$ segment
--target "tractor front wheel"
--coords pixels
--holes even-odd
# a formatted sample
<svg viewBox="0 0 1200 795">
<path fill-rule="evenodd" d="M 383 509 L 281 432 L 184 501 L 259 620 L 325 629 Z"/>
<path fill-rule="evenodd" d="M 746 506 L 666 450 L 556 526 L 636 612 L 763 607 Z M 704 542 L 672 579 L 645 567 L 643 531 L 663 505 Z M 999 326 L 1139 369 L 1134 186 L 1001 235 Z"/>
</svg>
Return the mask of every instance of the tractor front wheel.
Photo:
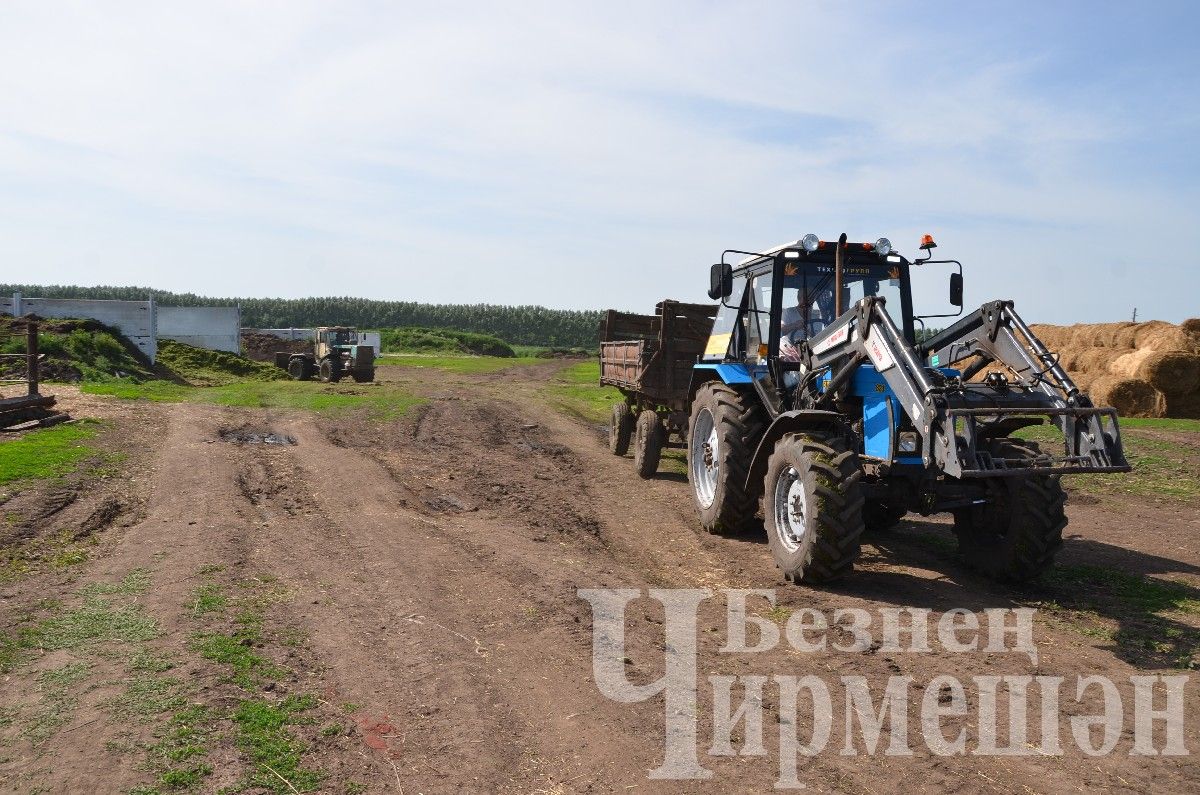
<svg viewBox="0 0 1200 795">
<path fill-rule="evenodd" d="M 634 454 L 635 467 L 639 476 L 644 479 L 649 479 L 656 474 L 665 437 L 665 429 L 655 411 L 646 408 L 638 416 L 636 424 L 636 434 Z"/>
<path fill-rule="evenodd" d="M 634 418 L 628 404 L 624 402 L 613 403 L 609 429 L 609 444 L 610 450 L 614 455 L 623 456 L 628 452 L 634 425 Z"/>
<path fill-rule="evenodd" d="M 321 360 L 320 367 L 320 381 L 326 383 L 336 383 L 341 380 L 342 373 L 341 368 L 335 368 L 332 360 L 328 358 Z"/>
<path fill-rule="evenodd" d="M 369 369 L 352 370 L 352 376 L 353 380 L 358 383 L 366 383 L 373 382 L 375 378 L 375 370 L 373 368 Z"/>
<path fill-rule="evenodd" d="M 772 556 L 788 581 L 814 583 L 833 581 L 850 572 L 860 551 L 860 537 L 864 529 L 863 498 L 860 485 L 861 472 L 856 455 L 839 436 L 810 433 L 785 434 L 777 443 L 769 461 L 765 478 L 762 509 Z"/>
<path fill-rule="evenodd" d="M 694 397 L 688 427 L 688 473 L 703 529 L 711 533 L 738 533 L 747 530 L 753 523 L 756 511 L 756 495 L 747 480 L 753 454 L 765 425 L 764 410 L 755 395 L 742 393 L 723 383 L 714 381 L 701 386 Z"/>
<path fill-rule="evenodd" d="M 987 502 L 954 512 L 954 530 L 958 539 L 960 553 L 969 565 L 994 579 L 1005 581 L 1026 581 L 1035 578 L 1051 565 L 1062 544 L 1062 532 L 1067 523 L 1065 508 L 1066 495 L 1057 476 L 1047 475 L 992 477 L 987 482 Z M 1036 444 L 999 438 L 991 443 L 991 455 L 996 458 L 1034 460 L 1042 455 Z"/>
</svg>

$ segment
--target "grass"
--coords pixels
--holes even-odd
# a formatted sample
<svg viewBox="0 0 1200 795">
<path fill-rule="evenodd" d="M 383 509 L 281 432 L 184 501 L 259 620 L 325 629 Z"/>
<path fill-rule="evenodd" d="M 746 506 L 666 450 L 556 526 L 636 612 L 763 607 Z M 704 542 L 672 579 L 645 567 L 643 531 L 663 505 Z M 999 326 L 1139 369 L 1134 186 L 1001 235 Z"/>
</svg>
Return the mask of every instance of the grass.
<svg viewBox="0 0 1200 795">
<path fill-rule="evenodd" d="M 219 663 L 229 665 L 232 670 L 232 681 L 246 689 L 255 689 L 259 684 L 262 676 L 270 677 L 278 674 L 278 669 L 263 657 L 255 653 L 251 648 L 255 640 L 254 634 L 239 631 L 231 635 L 216 633 L 198 633 L 192 637 L 191 647 L 206 659 Z"/>
<path fill-rule="evenodd" d="M 41 479 L 59 477 L 71 471 L 81 459 L 95 452 L 85 442 L 95 436 L 97 423 L 85 421 L 34 430 L 15 438 L 0 440 L 0 484 L 31 479 Z"/>
<path fill-rule="evenodd" d="M 86 679 L 91 667 L 89 663 L 82 661 L 72 661 L 59 668 L 45 671 L 38 676 L 38 687 L 40 701 L 22 733 L 35 745 L 45 742 L 62 726 L 69 722 L 78 703 L 77 695 L 73 691 L 74 686 Z"/>
<path fill-rule="evenodd" d="M 1200 419 L 1143 418 L 1120 417 L 1119 422 L 1122 428 L 1143 429 L 1154 429 L 1200 433 Z"/>
<path fill-rule="evenodd" d="M 468 374 L 487 374 L 519 366 L 525 366 L 544 362 L 547 360 L 534 357 L 505 357 L 454 355 L 385 354 L 376 361 L 377 366 L 391 366 L 432 368 L 450 372 Z"/>
<path fill-rule="evenodd" d="M 144 614 L 138 605 L 115 606 L 102 597 L 90 596 L 85 598 L 83 605 L 64 614 L 46 619 L 24 633 L 20 644 L 27 648 L 37 648 L 48 651 L 63 649 L 74 649 L 93 644 L 112 642 L 135 643 L 147 641 L 158 637 L 159 630 L 154 620 Z"/>
<path fill-rule="evenodd" d="M 228 600 L 219 586 L 212 584 L 205 584 L 196 588 L 193 594 L 193 600 L 189 606 L 194 617 L 208 613 L 222 613 L 228 604 Z"/>
<path fill-rule="evenodd" d="M 196 402 L 235 407 L 291 409 L 325 413 L 356 409 L 364 409 L 384 420 L 400 416 L 424 400 L 391 385 L 321 384 L 313 382 L 279 381 L 242 381 L 218 386 L 190 387 L 165 381 L 151 381 L 139 384 L 130 382 L 84 384 L 82 390 L 90 394 L 110 395 L 124 399 L 139 399 L 162 402 Z"/>
<path fill-rule="evenodd" d="M 45 321 L 39 334 L 39 351 L 46 357 L 43 366 L 48 379 L 54 376 L 72 379 L 81 378 L 90 381 L 105 381 L 117 378 L 145 379 L 153 377 L 148 367 L 135 356 L 132 346 L 124 343 L 117 330 L 87 319 Z M 0 338 L 0 353 L 23 353 L 25 343 L 22 338 Z M 0 322 L 0 328 L 8 328 L 11 320 Z M 0 365 L 0 371 L 5 371 L 11 364 Z"/>
<path fill-rule="evenodd" d="M 258 768 L 249 778 L 249 784 L 277 793 L 314 791 L 322 779 L 321 773 L 301 767 L 301 757 L 307 748 L 288 731 L 288 726 L 306 721 L 300 714 L 315 707 L 317 701 L 311 696 L 288 696 L 280 703 L 274 704 L 261 699 L 243 700 L 233 716 L 237 734 L 236 743 Z"/>
<path fill-rule="evenodd" d="M 182 685 L 178 679 L 138 671 L 138 675 L 126 680 L 124 692 L 102 705 L 118 718 L 134 718 L 145 719 L 167 711 L 178 709 L 186 703 Z"/>
<path fill-rule="evenodd" d="M 552 403 L 562 410 L 591 422 L 598 423 L 607 422 L 611 414 L 612 404 L 623 400 L 620 391 L 612 387 L 599 386 L 599 363 L 595 359 L 573 365 L 560 371 L 547 389 L 547 395 Z"/>
</svg>

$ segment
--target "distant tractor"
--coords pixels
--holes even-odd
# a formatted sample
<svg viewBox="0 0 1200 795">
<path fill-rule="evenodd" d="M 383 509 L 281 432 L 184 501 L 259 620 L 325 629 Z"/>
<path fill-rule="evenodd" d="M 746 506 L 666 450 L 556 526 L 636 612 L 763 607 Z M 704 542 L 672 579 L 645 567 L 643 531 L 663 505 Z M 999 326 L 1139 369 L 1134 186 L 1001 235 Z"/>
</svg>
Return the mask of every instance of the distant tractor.
<svg viewBox="0 0 1200 795">
<path fill-rule="evenodd" d="M 338 326 L 315 328 L 313 350 L 302 352 L 276 352 L 275 364 L 285 370 L 293 380 L 307 381 L 316 378 L 321 382 L 336 383 L 348 374 L 356 382 L 373 382 L 375 374 L 373 345 L 360 344 L 358 331 L 351 327 Z"/>
</svg>

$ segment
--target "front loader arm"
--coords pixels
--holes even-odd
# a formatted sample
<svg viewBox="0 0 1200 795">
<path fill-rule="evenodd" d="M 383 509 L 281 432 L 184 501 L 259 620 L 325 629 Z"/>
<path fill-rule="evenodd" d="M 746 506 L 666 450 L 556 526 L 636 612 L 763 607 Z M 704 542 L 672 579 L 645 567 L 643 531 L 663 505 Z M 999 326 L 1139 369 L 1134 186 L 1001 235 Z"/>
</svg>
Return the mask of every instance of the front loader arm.
<svg viewBox="0 0 1200 795">
<path fill-rule="evenodd" d="M 1047 350 L 1012 309 L 1012 302 L 992 302 L 914 350 L 886 311 L 884 297 L 868 296 L 811 340 L 803 370 L 812 373 L 828 369 L 830 378 L 822 394 L 809 393 L 813 408 L 825 408 L 842 397 L 855 370 L 868 360 L 885 380 L 922 438 L 922 462 L 956 478 L 1029 474 L 1033 469 L 1042 474 L 1127 471 L 1114 408 L 1093 408 Z M 1048 416 L 1063 432 L 1063 452 L 1061 456 L 1045 455 L 1037 459 L 998 459 L 989 454 L 987 442 L 1022 425 L 1043 423 Z M 999 388 L 947 377 L 925 366 L 927 360 L 945 366 L 970 359 L 1002 363 L 1018 375 L 1019 382 Z"/>
</svg>

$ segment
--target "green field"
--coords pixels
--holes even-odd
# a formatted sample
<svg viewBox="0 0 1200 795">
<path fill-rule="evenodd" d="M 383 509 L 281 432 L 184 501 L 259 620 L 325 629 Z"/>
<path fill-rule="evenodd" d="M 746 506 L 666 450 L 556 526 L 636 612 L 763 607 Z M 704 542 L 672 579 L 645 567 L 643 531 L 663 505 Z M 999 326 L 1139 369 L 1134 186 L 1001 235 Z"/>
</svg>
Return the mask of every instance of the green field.
<svg viewBox="0 0 1200 795">
<path fill-rule="evenodd" d="M 589 360 L 572 365 L 559 372 L 547 388 L 547 394 L 552 404 L 569 413 L 591 422 L 599 423 L 608 421 L 613 403 L 620 402 L 624 399 L 618 389 L 599 385 L 599 363 L 595 360 Z"/>
<path fill-rule="evenodd" d="M 525 366 L 546 362 L 546 359 L 525 356 L 517 357 L 468 356 L 458 355 L 385 354 L 376 360 L 376 366 L 388 366 L 430 368 L 459 373 L 490 373 L 518 366 Z"/>
<path fill-rule="evenodd" d="M 164 381 L 151 381 L 139 384 L 105 382 L 84 384 L 81 390 L 89 394 L 108 395 L 131 400 L 141 399 L 162 402 L 199 402 L 236 407 L 292 409 L 322 412 L 365 408 L 381 418 L 398 417 L 423 400 L 393 385 L 346 384 L 322 384 L 314 382 L 274 381 L 244 381 L 209 387 L 191 387 Z"/>
</svg>

